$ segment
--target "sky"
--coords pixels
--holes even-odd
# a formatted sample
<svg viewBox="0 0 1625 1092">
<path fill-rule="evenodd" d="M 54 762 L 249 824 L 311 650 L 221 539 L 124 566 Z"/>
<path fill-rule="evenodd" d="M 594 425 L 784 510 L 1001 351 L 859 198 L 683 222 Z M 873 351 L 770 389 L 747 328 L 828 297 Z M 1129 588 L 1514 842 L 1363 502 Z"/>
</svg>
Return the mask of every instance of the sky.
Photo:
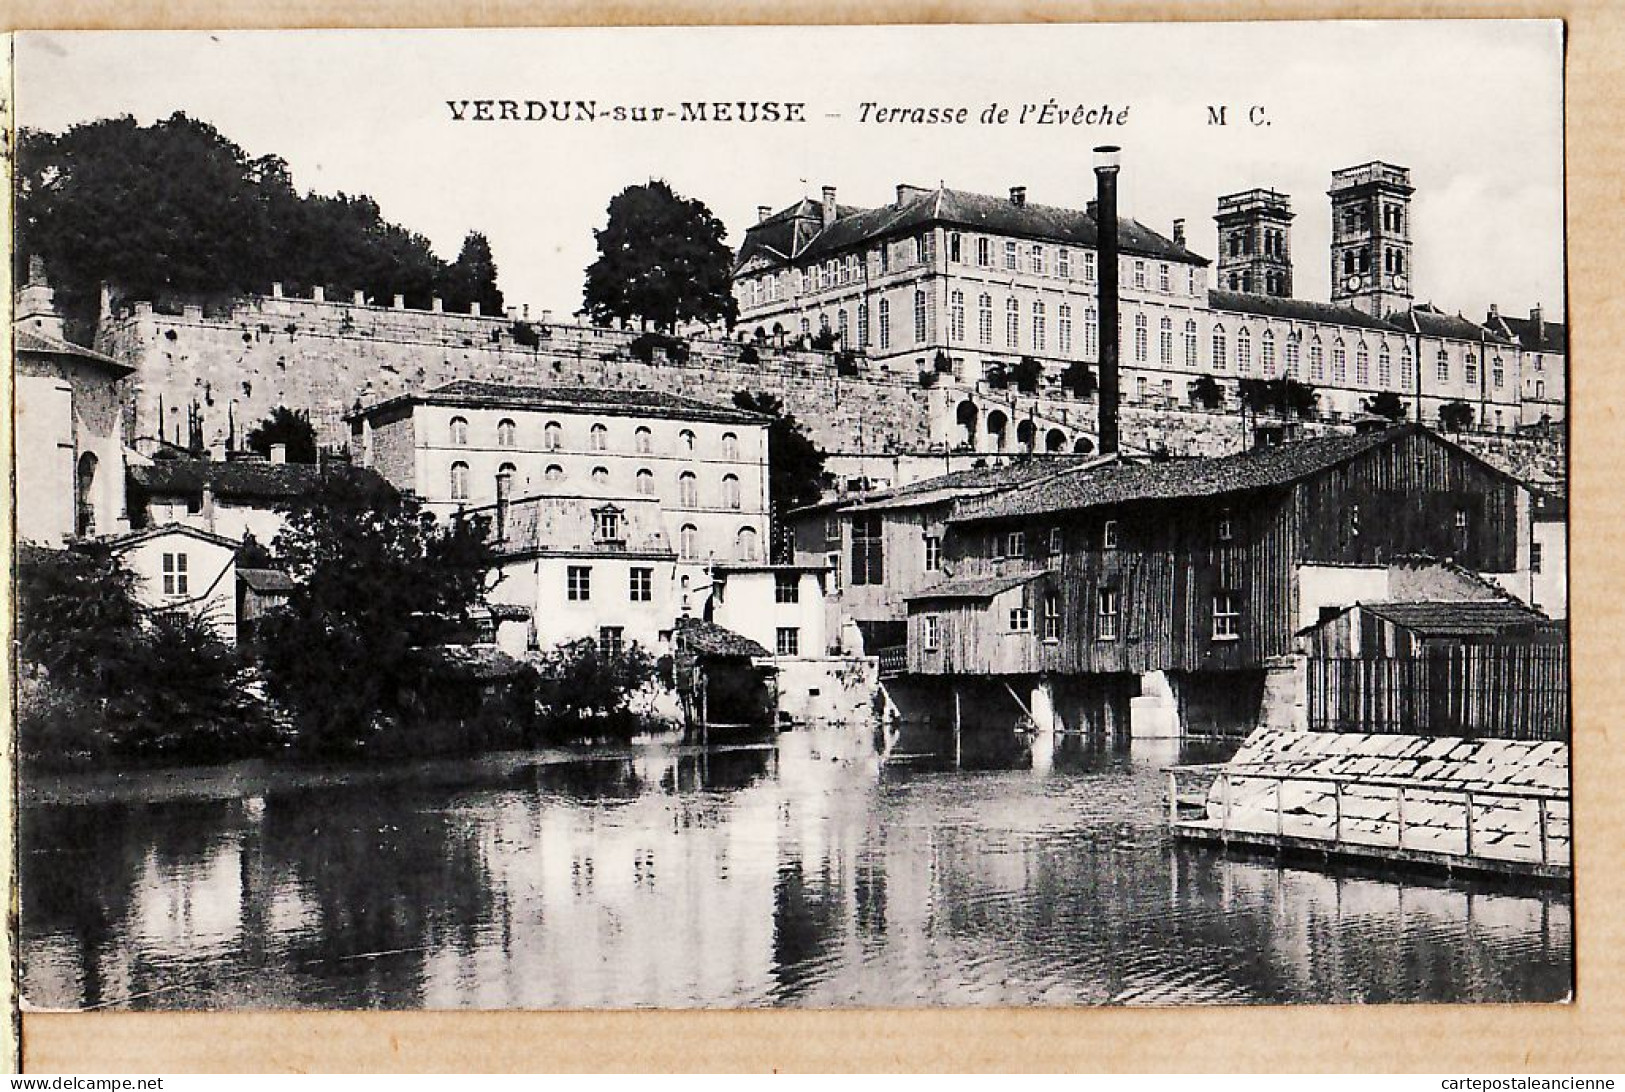
<svg viewBox="0 0 1625 1092">
<path fill-rule="evenodd" d="M 1218 195 L 1263 185 L 1292 196 L 1296 295 L 1327 299 L 1330 172 L 1377 158 L 1411 168 L 1416 297 L 1479 319 L 1492 302 L 1507 314 L 1563 315 L 1562 32 L 1557 21 L 1453 21 L 926 27 L 654 28 L 452 31 L 85 32 L 19 34 L 15 51 L 18 124 L 48 130 L 127 113 L 146 123 L 179 110 L 213 124 L 252 155 L 282 156 L 301 190 L 371 194 L 388 218 L 428 237 L 442 257 L 453 258 L 469 229 L 489 236 L 507 301 L 569 315 L 581 306 L 581 284 L 609 198 L 625 186 L 660 177 L 717 213 L 736 247 L 762 204 L 778 209 L 833 184 L 842 203 L 870 207 L 893 200 L 898 182 L 999 194 L 1024 184 L 1031 202 L 1080 207 L 1093 195 L 1092 146 L 1122 145 L 1121 210 L 1166 235 L 1181 216 L 1197 253 L 1217 256 L 1213 216 Z M 705 101 L 804 102 L 808 121 L 797 124 L 454 121 L 448 101 L 504 98 L 666 106 Z M 1016 125 L 1021 103 L 1129 110 L 1123 125 Z M 969 125 L 880 124 L 860 120 L 862 103 L 968 109 Z M 981 125 L 978 117 L 991 103 L 1010 108 L 1011 124 Z M 1210 125 L 1210 107 L 1223 106 L 1227 125 Z"/>
</svg>

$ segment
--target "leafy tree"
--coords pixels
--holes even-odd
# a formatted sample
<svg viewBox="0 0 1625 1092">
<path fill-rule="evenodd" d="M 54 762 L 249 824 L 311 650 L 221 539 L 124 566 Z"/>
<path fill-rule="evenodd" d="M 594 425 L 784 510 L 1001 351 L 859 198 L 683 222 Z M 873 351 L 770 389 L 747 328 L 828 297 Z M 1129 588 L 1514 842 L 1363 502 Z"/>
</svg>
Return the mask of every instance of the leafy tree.
<svg viewBox="0 0 1625 1092">
<path fill-rule="evenodd" d="M 1406 415 L 1406 403 L 1394 392 L 1384 390 L 1364 400 L 1365 408 L 1368 413 L 1395 421 L 1403 420 Z"/>
<path fill-rule="evenodd" d="M 471 303 L 478 302 L 484 315 L 499 315 L 503 313 L 505 302 L 503 294 L 497 287 L 497 269 L 489 241 L 481 232 L 469 232 L 465 239 L 458 257 L 447 269 L 441 280 L 442 294 L 447 303 L 456 310 L 466 310 Z"/>
<path fill-rule="evenodd" d="M 266 545 L 259 542 L 252 532 L 246 532 L 236 551 L 235 564 L 240 569 L 268 569 L 277 567 L 277 562 L 273 554 Z"/>
<path fill-rule="evenodd" d="M 939 349 L 934 356 L 933 365 L 935 371 L 945 374 L 952 374 L 954 370 L 953 360 L 945 350 Z"/>
<path fill-rule="evenodd" d="M 274 545 L 296 585 L 286 605 L 266 615 L 258 634 L 270 692 L 293 716 L 297 727 L 296 743 L 302 750 L 330 753 L 364 749 L 388 724 L 398 723 L 411 707 L 409 696 L 421 677 L 412 650 L 462 638 L 469 629 L 469 611 L 483 600 L 493 560 L 483 522 L 459 521 L 444 529 L 412 499 L 370 487 L 360 478 L 337 476 L 325 479 L 306 505 L 295 511 Z"/>
<path fill-rule="evenodd" d="M 725 242 L 726 228 L 701 201 L 680 197 L 665 181 L 629 186 L 609 201 L 606 227 L 595 231 L 599 256 L 585 272 L 584 310 L 596 324 L 632 323 L 667 331 L 680 322 L 722 320 L 731 328 L 739 314 L 730 284 L 732 252 Z"/>
<path fill-rule="evenodd" d="M 1075 397 L 1082 399 L 1090 397 L 1098 388 L 1098 383 L 1094 372 L 1086 362 L 1080 360 L 1071 362 L 1062 376 L 1062 385 L 1072 392 Z"/>
<path fill-rule="evenodd" d="M 1009 377 L 1003 363 L 995 362 L 986 367 L 984 374 L 984 379 L 991 389 L 1005 390 L 1009 385 Z"/>
<path fill-rule="evenodd" d="M 1474 411 L 1469 403 L 1458 399 L 1441 406 L 1439 410 L 1439 424 L 1445 431 L 1458 432 L 1472 427 L 1474 420 Z"/>
<path fill-rule="evenodd" d="M 208 299 L 262 290 L 280 280 L 296 292 L 318 285 L 344 291 L 361 290 L 379 300 L 401 292 L 412 306 L 426 306 L 431 295 L 449 290 L 501 310 L 489 248 L 471 235 L 458 262 L 448 267 L 423 236 L 384 220 L 376 202 L 367 196 L 298 194 L 285 161 L 273 156 L 254 158 L 207 123 L 177 113 L 147 126 L 127 116 L 75 125 L 60 133 L 24 129 L 18 136 L 15 272 L 23 277 L 30 257 L 41 258 L 75 334 L 85 335 L 96 318 L 102 281 L 123 297 L 162 301 Z"/>
<path fill-rule="evenodd" d="M 104 697 L 118 692 L 132 673 L 127 669 L 142 615 L 135 599 L 135 576 L 105 547 L 89 546 L 82 550 L 64 551 L 23 548 L 17 567 L 17 631 L 19 659 L 90 696 Z"/>
<path fill-rule="evenodd" d="M 1254 413 L 1273 413 L 1285 416 L 1307 417 L 1312 413 L 1318 397 L 1313 388 L 1285 376 L 1272 379 L 1242 378 L 1237 383 L 1238 396 L 1244 408 Z"/>
<path fill-rule="evenodd" d="M 1210 410 L 1218 409 L 1223 403 L 1224 399 L 1223 388 L 1212 375 L 1202 375 L 1190 384 L 1190 396 L 1193 403 Z"/>
<path fill-rule="evenodd" d="M 589 637 L 555 647 L 541 657 L 528 683 L 536 703 L 544 708 L 555 734 L 579 735 L 584 734 L 622 733 L 636 726 L 628 715 L 629 698 L 657 679 L 656 659 L 635 642 L 620 653 L 608 653 Z"/>
<path fill-rule="evenodd" d="M 821 352 L 829 352 L 834 350 L 839 342 L 838 335 L 832 328 L 822 328 L 811 337 L 809 344 L 812 349 Z"/>
<path fill-rule="evenodd" d="M 786 515 L 793 509 L 818 502 L 832 479 L 825 469 L 826 453 L 817 446 L 794 415 L 786 412 L 779 398 L 770 394 L 738 391 L 732 401 L 737 408 L 768 415 L 771 419 L 768 429 L 769 487 L 775 528 L 784 528 Z M 781 537 L 775 533 L 773 539 L 776 551 Z"/>
<path fill-rule="evenodd" d="M 273 444 L 285 444 L 288 462 L 310 464 L 317 462 L 317 437 L 307 411 L 290 409 L 279 405 L 246 435 L 246 445 L 250 451 L 269 456 Z"/>
<path fill-rule="evenodd" d="M 1035 393 L 1043 376 L 1043 365 L 1032 356 L 1024 356 L 1010 369 L 1009 380 L 1023 393 Z"/>
</svg>

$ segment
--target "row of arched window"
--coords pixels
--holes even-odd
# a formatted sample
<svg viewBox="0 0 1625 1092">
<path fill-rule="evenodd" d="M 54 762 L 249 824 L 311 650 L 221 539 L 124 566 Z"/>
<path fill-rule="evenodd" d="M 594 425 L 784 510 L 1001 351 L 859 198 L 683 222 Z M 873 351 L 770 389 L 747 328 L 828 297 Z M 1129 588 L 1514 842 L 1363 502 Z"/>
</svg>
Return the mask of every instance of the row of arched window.
<svg viewBox="0 0 1625 1092">
<path fill-rule="evenodd" d="M 495 441 L 498 448 L 516 448 L 518 437 L 516 421 L 504 417 L 496 424 Z M 548 420 L 543 427 L 543 450 L 564 450 L 564 426 L 559 420 Z M 455 447 L 465 447 L 470 445 L 470 422 L 462 416 L 454 416 L 449 423 L 449 444 Z M 603 422 L 594 422 L 588 430 L 588 451 L 610 451 L 610 430 Z M 632 433 L 632 452 L 639 454 L 654 454 L 653 429 L 639 424 Z M 740 459 L 740 442 L 737 434 L 729 430 L 721 436 L 721 458 L 728 460 Z M 693 430 L 685 428 L 678 432 L 678 444 L 681 451 L 691 453 L 696 450 L 697 436 Z"/>
<path fill-rule="evenodd" d="M 468 463 L 456 460 L 450 468 L 450 498 L 455 501 L 468 501 L 471 497 L 471 470 Z M 701 500 L 698 475 L 691 471 L 683 471 L 678 476 L 678 506 L 684 508 L 700 508 Z M 720 479 L 718 496 L 720 507 L 739 511 L 744 504 L 740 477 L 730 473 Z M 502 463 L 496 475 L 497 497 L 512 497 L 518 468 L 512 463 Z M 657 493 L 654 472 L 647 468 L 639 468 L 634 475 L 635 492 L 640 495 L 653 496 Z M 611 479 L 608 467 L 598 466 L 591 469 L 590 478 L 595 485 L 608 485 Z M 551 482 L 563 480 L 566 476 L 564 466 L 550 463 L 544 471 L 544 480 Z"/>
</svg>

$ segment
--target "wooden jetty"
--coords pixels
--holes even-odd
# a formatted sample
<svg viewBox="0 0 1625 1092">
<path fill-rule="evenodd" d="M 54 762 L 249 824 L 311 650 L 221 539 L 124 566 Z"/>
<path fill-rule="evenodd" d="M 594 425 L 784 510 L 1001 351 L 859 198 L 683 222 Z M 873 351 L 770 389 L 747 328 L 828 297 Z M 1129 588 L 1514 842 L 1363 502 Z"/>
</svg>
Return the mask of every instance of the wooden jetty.
<svg viewBox="0 0 1625 1092">
<path fill-rule="evenodd" d="M 1541 881 L 1568 882 L 1571 874 L 1569 794 L 1523 787 L 1463 787 L 1459 782 L 1375 777 L 1333 777 L 1261 764 L 1229 763 L 1171 767 L 1167 772 L 1168 823 L 1176 839 L 1446 871 L 1528 877 Z"/>
</svg>

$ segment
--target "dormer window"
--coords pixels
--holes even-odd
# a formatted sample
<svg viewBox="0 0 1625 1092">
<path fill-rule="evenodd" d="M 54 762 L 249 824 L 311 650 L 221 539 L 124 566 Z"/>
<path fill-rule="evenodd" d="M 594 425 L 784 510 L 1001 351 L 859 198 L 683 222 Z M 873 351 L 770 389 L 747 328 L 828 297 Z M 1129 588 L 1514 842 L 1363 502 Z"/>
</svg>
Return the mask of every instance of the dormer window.
<svg viewBox="0 0 1625 1092">
<path fill-rule="evenodd" d="M 593 540 L 597 545 L 616 546 L 624 545 L 625 540 L 624 535 L 623 510 L 612 505 L 593 510 Z"/>
</svg>

